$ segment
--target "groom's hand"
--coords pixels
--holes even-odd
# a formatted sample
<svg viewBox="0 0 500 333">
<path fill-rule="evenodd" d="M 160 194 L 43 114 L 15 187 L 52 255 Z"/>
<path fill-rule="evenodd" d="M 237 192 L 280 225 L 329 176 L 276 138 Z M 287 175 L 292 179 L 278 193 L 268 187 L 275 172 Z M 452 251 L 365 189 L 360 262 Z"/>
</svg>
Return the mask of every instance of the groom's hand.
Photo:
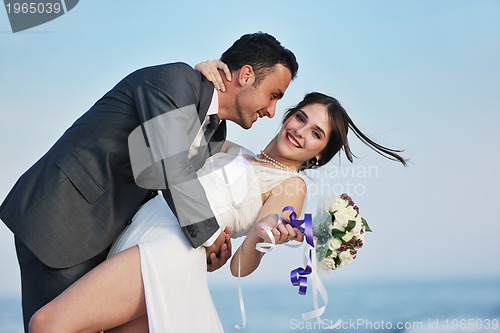
<svg viewBox="0 0 500 333">
<path fill-rule="evenodd" d="M 221 233 L 214 243 L 209 247 L 206 248 L 207 267 L 207 271 L 211 272 L 216 270 L 223 266 L 231 256 L 231 238 L 230 240 L 231 233 L 230 228 L 226 227 Z"/>
</svg>

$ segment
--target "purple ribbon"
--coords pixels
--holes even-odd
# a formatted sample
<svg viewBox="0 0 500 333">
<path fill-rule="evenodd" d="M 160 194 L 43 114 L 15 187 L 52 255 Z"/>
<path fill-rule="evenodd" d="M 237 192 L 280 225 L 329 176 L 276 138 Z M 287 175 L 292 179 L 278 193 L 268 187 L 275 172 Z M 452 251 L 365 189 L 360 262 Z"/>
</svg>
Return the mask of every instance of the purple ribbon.
<svg viewBox="0 0 500 333">
<path fill-rule="evenodd" d="M 283 221 L 283 223 L 287 223 L 303 232 L 306 238 L 306 242 L 311 248 L 309 251 L 306 267 L 300 267 L 291 271 L 290 274 L 290 279 L 293 286 L 298 286 L 299 288 L 298 294 L 305 295 L 307 291 L 307 275 L 310 275 L 312 272 L 312 248 L 314 248 L 312 218 L 312 214 L 304 214 L 304 219 L 302 220 L 297 219 L 297 215 L 294 210 L 293 206 L 287 206 L 283 208 L 282 212 L 289 211 L 293 212 L 289 215 L 290 221 Z M 300 226 L 304 224 L 304 228 Z"/>
</svg>

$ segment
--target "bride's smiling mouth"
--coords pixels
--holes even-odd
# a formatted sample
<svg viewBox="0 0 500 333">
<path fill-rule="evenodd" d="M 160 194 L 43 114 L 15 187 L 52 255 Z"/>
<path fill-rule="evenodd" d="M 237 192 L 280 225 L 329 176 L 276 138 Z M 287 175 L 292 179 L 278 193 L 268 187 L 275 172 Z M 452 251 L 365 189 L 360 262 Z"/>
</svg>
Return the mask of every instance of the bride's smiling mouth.
<svg viewBox="0 0 500 333">
<path fill-rule="evenodd" d="M 291 145 L 297 148 L 302 148 L 302 147 L 296 138 L 292 135 L 288 133 L 287 133 L 285 137 L 287 142 Z"/>
</svg>

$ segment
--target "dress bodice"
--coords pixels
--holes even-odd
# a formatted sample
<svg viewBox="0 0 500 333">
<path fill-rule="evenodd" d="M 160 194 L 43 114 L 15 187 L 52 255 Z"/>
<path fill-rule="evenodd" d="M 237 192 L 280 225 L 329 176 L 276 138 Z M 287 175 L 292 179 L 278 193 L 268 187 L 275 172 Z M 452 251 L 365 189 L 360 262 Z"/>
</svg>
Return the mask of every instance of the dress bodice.
<svg viewBox="0 0 500 333">
<path fill-rule="evenodd" d="M 205 164 L 198 172 L 198 177 L 205 190 L 209 203 L 222 230 L 226 226 L 230 226 L 233 237 L 239 237 L 248 233 L 257 218 L 262 206 L 262 194 L 269 191 L 283 181 L 291 177 L 298 177 L 297 173 L 282 170 L 264 166 L 257 163 L 253 160 L 253 155 L 238 153 L 218 153 L 210 157 Z"/>
</svg>

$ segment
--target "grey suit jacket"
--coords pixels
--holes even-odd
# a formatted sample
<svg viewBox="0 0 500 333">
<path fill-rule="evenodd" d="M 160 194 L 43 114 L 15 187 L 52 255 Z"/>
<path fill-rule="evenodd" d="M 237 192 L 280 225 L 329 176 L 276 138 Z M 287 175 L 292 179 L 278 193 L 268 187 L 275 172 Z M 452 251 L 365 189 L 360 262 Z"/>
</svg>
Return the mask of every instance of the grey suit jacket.
<svg viewBox="0 0 500 333">
<path fill-rule="evenodd" d="M 165 178 L 162 184 L 190 184 L 173 193 L 167 189 L 164 194 L 173 210 L 186 209 L 187 213 L 177 215 L 187 237 L 194 247 L 201 245 L 217 230 L 218 225 L 211 211 L 202 186 L 197 180 L 195 172 L 210 154 L 201 148 L 196 164 L 188 159 L 187 151 L 206 114 L 213 95 L 213 85 L 186 64 L 176 63 L 143 68 L 130 74 L 107 93 L 68 129 L 46 154 L 21 176 L 0 207 L 0 218 L 25 245 L 32 250 L 41 261 L 51 267 L 60 268 L 73 266 L 89 259 L 106 249 L 117 238 L 143 202 L 150 189 L 138 187 L 134 178 L 129 154 L 128 139 L 130 133 L 139 127 L 143 129 L 146 121 L 193 104 L 198 114 L 182 117 L 174 117 L 169 127 L 174 133 L 166 133 L 161 148 L 167 150 L 175 147 L 175 154 L 165 152 L 163 160 L 158 161 Z M 225 137 L 225 123 L 217 131 L 213 142 L 222 143 Z M 204 212 L 202 218 L 190 219 L 197 212 Z M 221 149 L 219 144 L 212 147 L 212 154 Z M 152 139 L 144 130 L 145 142 Z"/>
</svg>

